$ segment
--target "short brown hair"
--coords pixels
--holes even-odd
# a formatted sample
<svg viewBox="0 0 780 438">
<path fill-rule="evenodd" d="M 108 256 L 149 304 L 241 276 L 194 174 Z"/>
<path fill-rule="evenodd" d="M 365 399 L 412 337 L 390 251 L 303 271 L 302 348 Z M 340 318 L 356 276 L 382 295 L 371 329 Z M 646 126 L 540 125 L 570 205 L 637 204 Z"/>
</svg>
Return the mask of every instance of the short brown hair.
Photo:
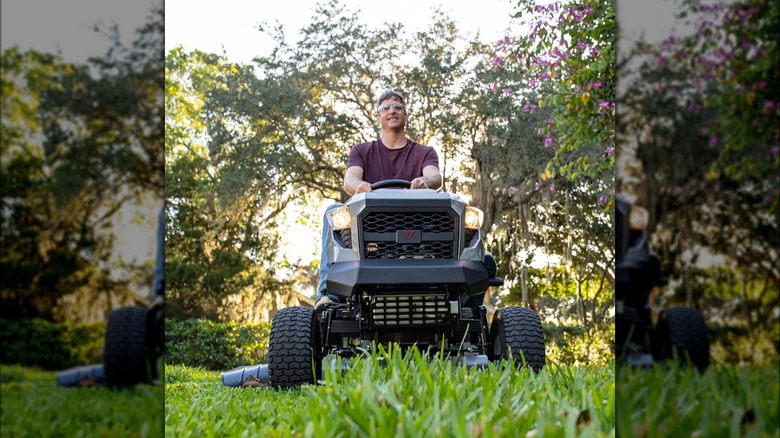
<svg viewBox="0 0 780 438">
<path fill-rule="evenodd" d="M 379 112 L 379 108 L 382 102 L 383 102 L 394 97 L 398 99 L 404 106 L 406 106 L 405 99 L 401 94 L 394 90 L 388 89 L 381 94 L 377 100 L 376 107 L 378 114 Z"/>
</svg>

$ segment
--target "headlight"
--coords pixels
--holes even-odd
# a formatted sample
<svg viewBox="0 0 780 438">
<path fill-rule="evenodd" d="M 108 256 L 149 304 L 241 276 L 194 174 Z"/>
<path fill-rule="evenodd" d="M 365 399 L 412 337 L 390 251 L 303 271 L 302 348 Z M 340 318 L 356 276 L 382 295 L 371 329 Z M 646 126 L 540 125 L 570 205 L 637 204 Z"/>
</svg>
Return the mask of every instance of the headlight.
<svg viewBox="0 0 780 438">
<path fill-rule="evenodd" d="M 342 206 L 344 207 L 337 208 L 328 212 L 328 219 L 331 229 L 336 231 L 344 229 L 347 229 L 351 227 L 351 215 L 350 210 L 348 206 Z"/>
<path fill-rule="evenodd" d="M 479 229 L 482 225 L 484 213 L 481 210 L 475 207 L 467 206 L 465 212 L 465 228 L 470 229 Z"/>
<path fill-rule="evenodd" d="M 647 210 L 643 208 L 638 206 L 632 205 L 630 209 L 629 218 L 629 225 L 630 229 L 635 230 L 642 230 L 646 228 L 648 224 L 649 220 L 649 214 Z"/>
</svg>

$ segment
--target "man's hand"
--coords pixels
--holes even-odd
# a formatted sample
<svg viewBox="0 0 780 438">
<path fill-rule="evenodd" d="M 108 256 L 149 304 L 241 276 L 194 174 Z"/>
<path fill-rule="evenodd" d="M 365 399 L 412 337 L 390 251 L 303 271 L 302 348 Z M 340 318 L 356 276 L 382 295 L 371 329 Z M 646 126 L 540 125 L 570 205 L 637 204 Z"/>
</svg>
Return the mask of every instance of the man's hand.
<svg viewBox="0 0 780 438">
<path fill-rule="evenodd" d="M 362 182 L 357 188 L 355 192 L 355 194 L 357 194 L 367 192 L 371 192 L 372 190 L 371 186 L 372 185 L 367 182 Z"/>
<path fill-rule="evenodd" d="M 411 181 L 411 189 L 425 189 L 429 188 L 427 183 L 426 182 L 423 177 L 419 177 L 414 179 Z"/>
</svg>

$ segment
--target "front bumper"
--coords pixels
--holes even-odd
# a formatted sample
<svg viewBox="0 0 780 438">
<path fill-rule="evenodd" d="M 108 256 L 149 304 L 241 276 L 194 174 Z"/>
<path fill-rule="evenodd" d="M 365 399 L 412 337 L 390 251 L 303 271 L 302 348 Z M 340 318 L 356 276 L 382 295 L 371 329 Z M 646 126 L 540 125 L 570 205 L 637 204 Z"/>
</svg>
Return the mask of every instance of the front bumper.
<svg viewBox="0 0 780 438">
<path fill-rule="evenodd" d="M 482 262 L 471 260 L 364 260 L 341 262 L 333 264 L 327 280 L 327 293 L 345 297 L 349 297 L 363 289 L 375 286 L 383 290 L 388 290 L 391 294 L 393 286 L 407 290 L 412 287 L 428 288 L 434 286 L 444 286 L 459 287 L 469 295 L 475 295 L 486 291 L 489 285 L 487 272 Z"/>
</svg>

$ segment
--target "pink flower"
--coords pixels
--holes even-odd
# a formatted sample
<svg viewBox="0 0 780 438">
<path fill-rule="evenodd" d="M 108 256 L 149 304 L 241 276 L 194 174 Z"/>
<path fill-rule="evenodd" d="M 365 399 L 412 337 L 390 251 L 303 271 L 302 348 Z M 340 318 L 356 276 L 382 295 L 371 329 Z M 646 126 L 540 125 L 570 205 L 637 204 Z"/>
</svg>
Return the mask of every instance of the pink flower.
<svg viewBox="0 0 780 438">
<path fill-rule="evenodd" d="M 553 141 L 553 139 L 552 138 L 548 136 L 545 140 L 545 147 L 550 147 L 552 145 Z"/>
<path fill-rule="evenodd" d="M 592 82 L 591 84 L 590 82 L 590 87 L 595 88 L 599 88 L 603 86 L 603 83 L 601 82 Z"/>
<path fill-rule="evenodd" d="M 512 88 L 507 87 L 507 88 L 504 89 L 504 93 L 508 95 L 512 94 L 513 91 Z"/>
<path fill-rule="evenodd" d="M 770 148 L 769 153 L 772 158 L 776 158 L 780 152 L 780 146 L 772 146 L 774 147 Z"/>
<path fill-rule="evenodd" d="M 497 85 L 493 85 L 491 88 L 491 91 L 494 93 L 498 92 L 497 91 Z"/>
<path fill-rule="evenodd" d="M 546 125 L 552 125 L 554 123 L 553 119 L 548 119 L 546 123 L 548 124 Z"/>
<path fill-rule="evenodd" d="M 493 57 L 492 62 L 494 67 L 500 66 L 502 62 L 501 57 L 500 57 L 497 55 Z"/>
<path fill-rule="evenodd" d="M 709 142 L 708 144 L 709 148 L 713 148 L 717 146 L 718 142 L 718 138 L 717 138 L 716 134 L 712 133 L 710 137 Z"/>
</svg>

